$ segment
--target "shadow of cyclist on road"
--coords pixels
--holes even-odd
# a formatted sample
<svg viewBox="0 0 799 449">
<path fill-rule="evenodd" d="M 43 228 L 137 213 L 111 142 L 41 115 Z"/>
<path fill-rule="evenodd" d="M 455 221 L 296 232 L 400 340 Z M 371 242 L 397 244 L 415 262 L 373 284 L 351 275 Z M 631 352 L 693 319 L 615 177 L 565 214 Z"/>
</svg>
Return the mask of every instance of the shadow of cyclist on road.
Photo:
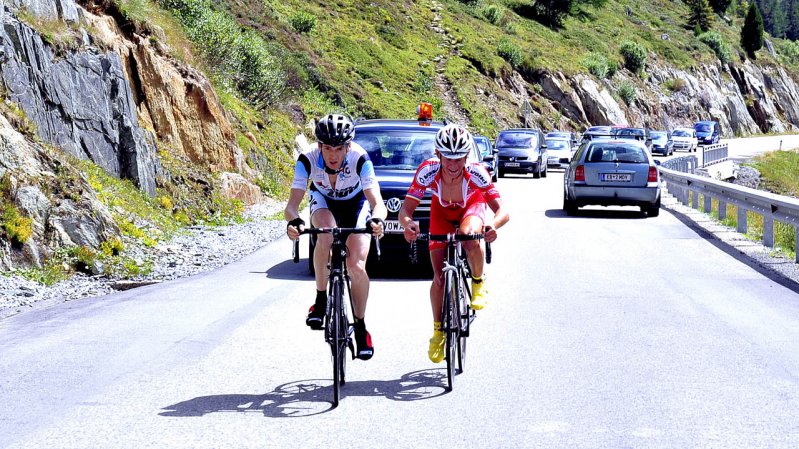
<svg viewBox="0 0 799 449">
<path fill-rule="evenodd" d="M 159 415 L 170 417 L 195 417 L 216 412 L 259 412 L 268 417 L 284 418 L 312 416 L 332 410 L 332 389 L 331 380 L 323 379 L 310 379 L 280 385 L 271 392 L 258 395 L 237 394 L 206 396 L 199 397 L 165 407 Z M 445 374 L 441 369 L 427 369 L 404 374 L 400 379 L 384 381 L 356 381 L 348 382 L 341 388 L 342 398 L 358 396 L 371 397 L 383 397 L 397 401 L 412 401 L 430 399 L 445 394 Z"/>
</svg>

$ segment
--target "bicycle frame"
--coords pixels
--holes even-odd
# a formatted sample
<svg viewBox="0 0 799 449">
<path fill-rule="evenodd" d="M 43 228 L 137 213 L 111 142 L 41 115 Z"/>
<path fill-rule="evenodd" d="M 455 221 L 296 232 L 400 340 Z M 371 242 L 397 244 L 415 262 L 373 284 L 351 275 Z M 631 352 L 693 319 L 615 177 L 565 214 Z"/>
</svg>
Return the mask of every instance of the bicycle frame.
<svg viewBox="0 0 799 449">
<path fill-rule="evenodd" d="M 461 241 L 483 239 L 483 234 L 463 234 L 451 233 L 438 235 L 434 234 L 423 234 L 418 236 L 419 239 L 446 242 L 446 255 L 442 269 L 444 280 L 444 295 L 442 303 L 442 332 L 446 335 L 445 352 L 445 358 L 447 366 L 447 392 L 452 390 L 455 371 L 455 361 L 457 360 L 458 374 L 463 373 L 465 366 L 466 338 L 469 334 L 470 326 L 476 315 L 470 304 L 471 293 L 467 280 L 468 261 L 461 247 Z M 490 243 L 486 242 L 486 260 L 490 264 L 491 256 Z M 411 258 L 415 261 L 415 241 L 411 246 Z"/>
<path fill-rule="evenodd" d="M 371 234 L 373 230 L 366 228 L 335 228 L 311 228 L 305 229 L 299 233 L 314 235 L 323 234 L 332 234 L 333 238 L 329 265 L 328 286 L 328 295 L 324 333 L 326 343 L 330 345 L 333 362 L 333 408 L 338 405 L 340 398 L 340 386 L 345 384 L 346 364 L 346 349 L 349 348 L 353 359 L 355 358 L 352 335 L 353 331 L 353 324 L 350 320 L 347 310 L 347 305 L 344 301 L 344 287 L 349 300 L 349 307 L 353 310 L 350 278 L 347 269 L 346 258 L 348 253 L 346 245 L 347 238 L 353 234 Z M 293 259 L 294 263 L 299 263 L 299 239 L 295 239 L 293 247 Z M 379 243 L 376 243 L 379 256 Z"/>
</svg>

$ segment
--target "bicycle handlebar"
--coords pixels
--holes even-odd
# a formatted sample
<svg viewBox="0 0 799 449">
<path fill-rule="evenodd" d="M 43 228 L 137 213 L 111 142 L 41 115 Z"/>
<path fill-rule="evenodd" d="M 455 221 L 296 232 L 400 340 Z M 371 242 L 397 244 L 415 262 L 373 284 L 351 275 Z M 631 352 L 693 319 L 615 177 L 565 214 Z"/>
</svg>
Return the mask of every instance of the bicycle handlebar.
<svg viewBox="0 0 799 449">
<path fill-rule="evenodd" d="M 346 237 L 352 234 L 373 234 L 373 230 L 370 228 L 355 228 L 333 227 L 329 227 L 315 228 L 311 227 L 299 231 L 299 235 L 306 235 L 333 234 Z M 294 263 L 299 263 L 299 237 L 293 241 L 292 259 Z M 376 253 L 379 261 L 381 254 L 379 239 L 374 236 L 373 237 L 375 241 Z M 313 258 L 313 254 L 309 254 L 309 258 Z"/>
<path fill-rule="evenodd" d="M 416 244 L 416 240 L 439 241 L 445 242 L 456 241 L 465 241 L 480 240 L 484 239 L 484 234 L 480 233 L 472 234 L 457 234 L 453 233 L 447 234 L 437 234 L 421 233 L 417 235 L 417 239 L 410 243 L 410 257 L 413 264 L 417 263 Z M 485 241 L 486 251 L 485 255 L 486 263 L 491 263 L 492 259 L 491 243 Z"/>
</svg>

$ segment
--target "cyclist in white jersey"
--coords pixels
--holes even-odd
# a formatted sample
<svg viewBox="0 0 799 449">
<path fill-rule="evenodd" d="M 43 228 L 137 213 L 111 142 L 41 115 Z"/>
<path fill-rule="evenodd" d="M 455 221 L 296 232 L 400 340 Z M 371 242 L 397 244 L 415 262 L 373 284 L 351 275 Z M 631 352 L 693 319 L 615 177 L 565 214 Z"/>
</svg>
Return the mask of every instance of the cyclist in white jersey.
<svg viewBox="0 0 799 449">
<path fill-rule="evenodd" d="M 309 190 L 310 221 L 313 227 L 360 227 L 371 226 L 376 237 L 381 238 L 384 230 L 383 221 L 388 214 L 382 199 L 372 163 L 364 149 L 352 141 L 354 134 L 354 125 L 346 115 L 329 114 L 318 121 L 314 132 L 318 142 L 298 157 L 289 199 L 283 215 L 288 222 L 287 233 L 290 239 L 296 240 L 305 223 L 300 217 L 299 206 L 307 190 Z M 352 234 L 347 239 L 347 268 L 351 278 L 355 337 L 357 348 L 356 355 L 359 359 L 368 360 L 374 355 L 374 349 L 370 335 L 366 328 L 364 320 L 369 287 L 369 279 L 365 267 L 370 244 L 370 236 L 366 234 Z M 323 326 L 327 296 L 328 264 L 332 242 L 332 234 L 319 234 L 313 256 L 317 294 L 315 302 L 310 308 L 305 323 L 313 329 L 320 330 Z"/>
</svg>

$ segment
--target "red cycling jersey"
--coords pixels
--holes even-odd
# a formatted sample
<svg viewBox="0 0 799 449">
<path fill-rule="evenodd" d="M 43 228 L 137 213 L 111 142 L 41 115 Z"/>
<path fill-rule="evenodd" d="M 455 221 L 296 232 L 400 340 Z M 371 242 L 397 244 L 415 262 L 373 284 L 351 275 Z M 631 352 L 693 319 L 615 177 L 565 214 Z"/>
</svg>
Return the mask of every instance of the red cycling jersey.
<svg viewBox="0 0 799 449">
<path fill-rule="evenodd" d="M 462 202 L 452 202 L 444 201 L 441 194 L 442 182 L 440 170 L 441 166 L 439 158 L 431 158 L 422 163 L 417 170 L 412 183 L 406 196 L 406 200 L 410 199 L 420 202 L 428 188 L 432 191 L 433 199 L 431 203 L 430 222 L 429 233 L 434 234 L 444 234 L 454 231 L 456 224 L 461 222 L 466 216 L 475 216 L 485 223 L 485 209 L 487 201 L 500 198 L 500 194 L 492 182 L 489 173 L 478 163 L 468 163 L 464 169 L 462 185 Z M 431 250 L 445 247 L 447 243 L 430 241 L 428 246 Z"/>
</svg>

